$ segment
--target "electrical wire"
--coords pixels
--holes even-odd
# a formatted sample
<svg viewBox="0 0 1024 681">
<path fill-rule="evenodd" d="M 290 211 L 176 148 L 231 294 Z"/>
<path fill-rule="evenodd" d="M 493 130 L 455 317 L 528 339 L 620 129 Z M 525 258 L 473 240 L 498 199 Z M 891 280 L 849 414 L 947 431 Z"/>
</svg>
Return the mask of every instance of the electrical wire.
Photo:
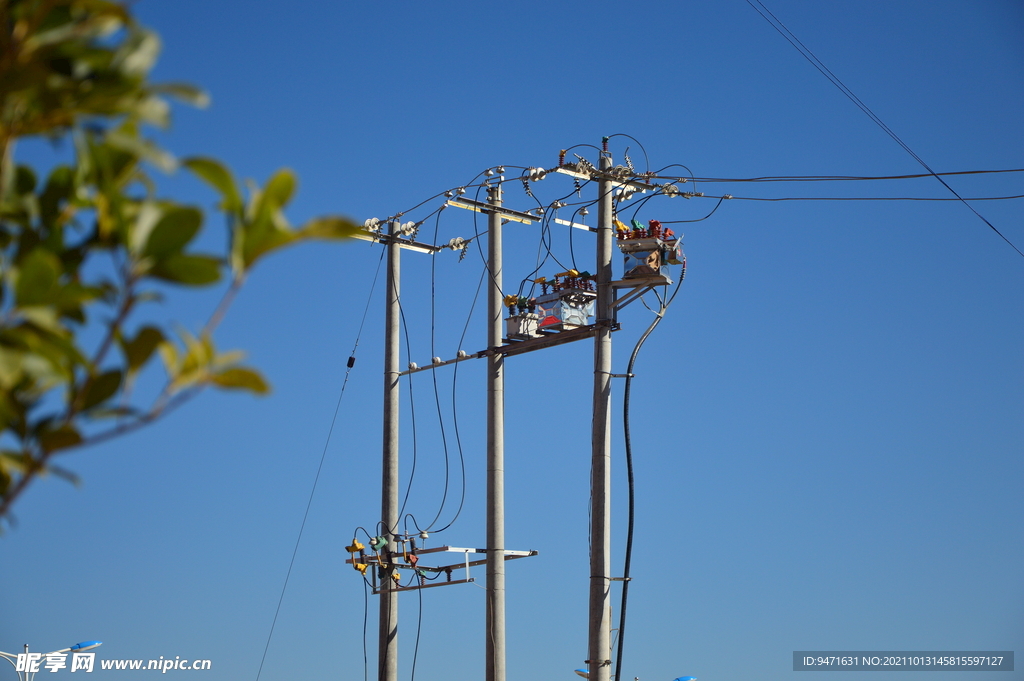
<svg viewBox="0 0 1024 681">
<path fill-rule="evenodd" d="M 1024 169 L 997 169 L 993 170 L 977 170 L 901 175 L 875 176 L 848 176 L 844 175 L 808 176 L 766 176 L 750 178 L 718 178 L 714 177 L 690 178 L 691 180 L 712 183 L 796 182 L 851 181 L 881 181 L 910 179 L 929 178 L 936 175 L 941 176 L 1011 173 L 1024 172 Z M 679 164 L 673 164 L 654 172 L 650 179 L 674 179 L 670 177 L 659 175 L 665 170 Z"/>
<path fill-rule="evenodd" d="M 432 367 L 431 372 L 434 395 L 443 450 L 445 467 L 444 488 L 440 505 L 434 518 L 428 525 L 427 530 L 429 531 L 441 516 L 448 496 L 450 474 L 449 453 L 440 400 L 437 380 L 436 367 Z M 430 323 L 430 340 L 431 358 L 436 357 L 435 349 L 436 296 L 435 291 L 436 269 L 436 257 L 431 258 L 431 286 Z M 440 216 L 439 212 L 435 224 L 435 228 L 433 240 L 437 242 Z"/>
<path fill-rule="evenodd" d="M 364 595 L 364 612 L 362 628 L 363 655 L 364 665 L 364 681 L 368 681 L 368 664 L 367 641 L 368 604 L 368 593 L 369 585 L 367 584 L 364 575 L 364 587 L 363 591 Z"/>
<path fill-rule="evenodd" d="M 347 363 L 347 367 L 321 457 L 309 496 L 284 581 L 256 677 L 256 681 L 259 681 L 286 590 L 288 585 L 312 502 L 335 426 L 343 397 L 348 383 L 351 371 L 355 364 L 355 357 L 373 294 L 379 274 L 385 251 L 382 251 L 377 267 L 357 333 L 353 348 Z"/>
<path fill-rule="evenodd" d="M 760 0 L 745 0 L 756 11 L 774 28 L 813 66 L 845 95 L 852 102 L 927 171 L 933 176 L 962 203 L 966 206 L 993 231 L 1023 258 L 1024 253 L 1015 245 L 943 179 L 864 103 L 808 48 Z"/>
<path fill-rule="evenodd" d="M 413 374 L 406 374 L 408 383 L 412 444 L 412 464 L 405 494 L 396 521 L 396 528 L 385 528 L 388 534 L 396 534 L 398 520 L 403 517 L 410 495 L 418 463 L 418 449 L 417 426 L 415 411 L 415 404 L 413 388 Z M 409 330 L 400 296 L 396 301 L 398 305 L 406 348 L 407 359 L 411 361 L 412 354 Z"/>
<path fill-rule="evenodd" d="M 413 655 L 412 659 L 411 674 L 410 681 L 415 681 L 416 668 L 418 657 L 418 651 L 422 626 L 423 596 L 423 589 L 417 589 L 418 597 L 418 604 L 417 625 Z"/>
<path fill-rule="evenodd" d="M 624 639 L 630 578 L 635 516 L 635 497 L 634 472 L 630 429 L 629 410 L 634 366 L 640 350 L 647 339 L 661 322 L 668 307 L 677 295 L 684 277 L 680 276 L 673 295 L 663 302 L 654 319 L 635 345 L 626 369 L 623 402 L 623 427 L 625 460 L 627 472 L 628 502 L 627 536 L 625 550 L 617 650 L 615 679 L 621 679 Z"/>
</svg>

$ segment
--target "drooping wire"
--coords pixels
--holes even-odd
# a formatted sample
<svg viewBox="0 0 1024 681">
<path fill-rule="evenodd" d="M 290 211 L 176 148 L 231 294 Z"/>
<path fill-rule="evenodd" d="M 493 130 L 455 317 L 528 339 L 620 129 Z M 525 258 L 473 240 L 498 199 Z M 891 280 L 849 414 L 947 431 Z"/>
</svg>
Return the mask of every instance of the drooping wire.
<svg viewBox="0 0 1024 681">
<path fill-rule="evenodd" d="M 770 182 L 809 182 L 854 181 L 881 181 L 911 179 L 930 178 L 936 175 L 942 176 L 988 174 L 1015 173 L 1024 172 L 1024 169 L 996 169 L 992 170 L 977 170 L 882 176 L 846 176 L 842 175 L 802 176 L 766 176 L 750 178 L 719 178 L 713 177 L 691 178 L 692 180 L 713 183 L 747 183 Z M 673 164 L 657 170 L 651 179 L 673 179 L 666 176 L 661 176 L 662 172 L 672 167 L 685 167 L 678 164 Z"/>
<path fill-rule="evenodd" d="M 865 104 L 808 48 L 760 0 L 747 0 L 748 4 L 756 11 L 774 28 L 813 66 L 845 95 L 852 102 L 927 171 L 934 177 L 962 203 L 966 206 L 993 231 L 1023 258 L 1024 253 L 973 207 L 967 200 L 963 198 Z"/>
<path fill-rule="evenodd" d="M 458 518 L 462 511 L 464 506 L 466 490 L 466 474 L 463 449 L 457 415 L 457 379 L 460 363 L 456 363 L 453 368 L 452 391 L 452 413 L 455 438 L 460 460 L 462 480 L 462 490 L 458 509 L 450 522 L 435 532 L 440 532 L 452 526 Z M 486 273 L 486 269 L 481 274 L 465 325 L 459 340 L 458 347 L 460 350 L 466 334 L 475 309 Z"/>
<path fill-rule="evenodd" d="M 437 378 L 436 367 L 432 367 L 431 372 L 432 382 L 444 457 L 445 471 L 443 495 L 437 513 L 426 529 L 429 531 L 441 516 L 448 496 L 450 475 L 449 452 L 439 394 Z M 431 259 L 431 288 L 430 293 L 431 297 L 430 312 L 430 346 L 431 358 L 435 357 L 435 337 L 436 303 L 435 287 L 436 281 L 436 256 Z M 440 213 L 438 213 L 435 223 L 435 228 L 433 240 L 435 244 L 438 239 Z"/>
<path fill-rule="evenodd" d="M 422 623 L 423 599 L 423 588 L 417 589 L 418 597 L 418 605 L 417 624 L 414 649 L 412 659 L 411 674 L 410 681 L 415 681 L 416 668 Z"/>
<path fill-rule="evenodd" d="M 640 141 L 633 137 L 627 134 L 621 133 L 616 133 L 608 137 L 609 140 L 616 137 L 625 137 L 631 140 L 637 144 L 640 148 L 645 157 L 645 162 L 648 173 L 650 170 L 650 163 L 648 155 L 643 145 Z"/>
<path fill-rule="evenodd" d="M 724 200 L 724 197 L 719 197 L 719 201 L 711 211 L 706 215 L 700 218 L 689 220 L 661 221 L 664 224 L 676 224 L 698 222 L 710 218 L 718 209 L 722 204 Z"/>
<path fill-rule="evenodd" d="M 364 681 L 368 681 L 368 664 L 367 641 L 368 602 L 368 592 L 369 586 L 364 578 L 364 612 L 362 628 L 362 634 L 364 669 Z"/>
<path fill-rule="evenodd" d="M 382 250 L 371 286 L 366 305 L 357 332 L 353 348 L 348 360 L 345 374 L 318 467 L 309 496 L 298 534 L 272 622 L 255 681 L 259 681 L 266 657 L 295 561 L 298 549 L 314 496 L 340 409 L 341 404 L 349 379 L 351 371 L 355 364 L 355 357 L 362 331 L 365 323 L 385 252 Z"/>
<path fill-rule="evenodd" d="M 417 427 L 413 386 L 413 374 L 406 374 L 408 381 L 412 447 L 412 464 L 404 498 L 396 520 L 396 528 L 385 528 L 388 534 L 392 534 L 396 532 L 399 519 L 403 517 L 413 484 L 418 462 L 418 448 Z M 399 309 L 406 349 L 407 358 L 411 361 L 412 354 L 410 336 L 403 305 L 400 297 L 396 300 Z"/>
<path fill-rule="evenodd" d="M 683 280 L 681 275 L 672 296 L 663 302 L 655 318 L 637 342 L 630 357 L 626 371 L 623 401 L 623 427 L 625 460 L 627 472 L 628 496 L 628 519 L 623 574 L 623 585 L 621 597 L 615 679 L 621 679 L 624 640 L 634 531 L 635 509 L 634 469 L 633 464 L 630 428 L 629 411 L 634 365 L 640 350 L 647 339 L 660 323 L 668 307 L 674 299 L 680 288 Z"/>
</svg>

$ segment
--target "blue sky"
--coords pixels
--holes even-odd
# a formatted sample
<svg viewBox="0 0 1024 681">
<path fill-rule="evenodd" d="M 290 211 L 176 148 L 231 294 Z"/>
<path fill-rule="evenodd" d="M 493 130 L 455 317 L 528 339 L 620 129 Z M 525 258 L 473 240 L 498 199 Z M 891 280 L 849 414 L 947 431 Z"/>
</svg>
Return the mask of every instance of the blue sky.
<svg viewBox="0 0 1024 681">
<path fill-rule="evenodd" d="M 680 294 L 637 361 L 632 423 L 638 494 L 636 539 L 623 679 L 827 679 L 829 674 L 791 671 L 793 650 L 1024 650 L 1024 458 L 1024 260 L 964 206 L 953 202 L 731 201 L 706 220 L 683 226 L 689 268 Z M 241 176 L 265 180 L 277 167 L 291 166 L 301 177 L 292 222 L 335 211 L 361 220 L 401 212 L 494 166 L 555 166 L 559 150 L 621 132 L 641 141 L 654 168 L 683 163 L 698 177 L 913 174 L 921 167 L 811 66 L 743 0 L 714 3 L 294 3 L 287 8 L 256 3 L 142 0 L 135 10 L 166 42 L 155 78 L 200 83 L 213 97 L 207 111 L 180 109 L 163 142 L 176 153 L 219 156 Z M 255 679 L 380 253 L 375 245 L 349 243 L 300 246 L 259 264 L 220 331 L 221 346 L 244 348 L 275 386 L 269 398 L 208 393 L 148 430 L 66 459 L 85 485 L 40 480 L 16 506 L 20 525 L 1 539 L 0 650 L 52 650 L 84 639 L 104 640 L 98 658 L 211 658 L 210 679 Z M 1024 9 L 1019 2 L 821 2 L 777 0 L 767 6 L 937 172 L 1024 166 Z M 507 566 L 509 678 L 569 679 L 585 658 L 591 349 L 580 343 L 509 359 L 506 397 L 507 545 L 541 554 Z M 343 563 L 354 528 L 379 521 L 382 282 L 378 282 L 261 677 L 362 678 L 364 592 L 359 576 Z M 483 676 L 483 594 L 476 584 L 405 593 L 401 601 L 401 678 L 410 679 L 421 594 L 423 611 L 415 677 L 461 681 Z M 464 262 L 448 250 L 435 257 L 435 351 L 431 351 L 431 257 L 413 253 L 403 257 L 404 301 L 413 361 L 454 357 L 482 267 L 472 248 Z M 467 482 L 463 514 L 431 544 L 484 545 L 483 366 L 459 364 L 457 403 Z M 446 472 L 431 375 L 413 378 L 417 469 L 406 509 L 428 521 L 438 510 Z M 890 183 L 704 184 L 705 193 L 761 197 L 950 196 L 928 178 Z M 537 227 L 506 227 L 506 282 L 517 281 L 536 266 Z M 152 314 L 195 328 L 208 316 L 219 292 L 181 292 Z M 963 197 L 1022 195 L 1021 174 L 958 176 L 948 181 Z M 460 492 L 449 368 L 436 373 L 451 462 L 447 524 Z M 977 201 L 977 209 L 1024 251 L 1021 201 Z M 708 214 L 713 200 L 654 199 L 641 208 L 640 219 L 688 220 Z M 626 528 L 621 425 L 616 415 L 613 544 L 619 566 Z M 613 363 L 620 371 L 651 314 L 636 303 L 621 313 Z M 183 172 L 160 182 L 165 193 L 210 208 L 215 197 Z M 449 208 L 437 224 L 438 241 L 474 234 L 472 214 Z M 402 485 L 411 471 L 413 439 L 407 389 L 403 398 Z M 571 193 L 571 183 L 551 177 L 534 186 L 543 202 Z M 613 138 L 615 161 L 646 165 L 633 140 Z M 485 347 L 482 315 L 476 315 L 462 347 L 471 352 Z M 369 676 L 374 676 L 376 599 L 369 596 Z M 584 264 L 594 257 L 588 234 L 576 233 L 572 252 Z M 536 205 L 510 182 L 505 204 L 521 210 Z M 555 231 L 551 251 L 563 263 L 570 257 L 567 234 Z M 28 144 L 19 153 L 44 163 L 46 147 Z M 203 237 L 222 244 L 215 217 Z M 990 677 L 959 671 L 957 681 Z"/>
</svg>

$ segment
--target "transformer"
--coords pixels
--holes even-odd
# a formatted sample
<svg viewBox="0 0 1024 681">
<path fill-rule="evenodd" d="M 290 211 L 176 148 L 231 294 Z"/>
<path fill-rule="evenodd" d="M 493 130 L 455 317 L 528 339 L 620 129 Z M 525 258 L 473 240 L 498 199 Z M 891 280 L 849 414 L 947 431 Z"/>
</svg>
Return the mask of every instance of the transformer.
<svg viewBox="0 0 1024 681">
<path fill-rule="evenodd" d="M 595 314 L 596 300 L 596 292 L 578 288 L 568 288 L 551 292 L 535 298 L 536 312 L 538 319 L 537 326 L 538 330 L 562 331 L 574 329 L 589 324 L 589 318 Z"/>
<path fill-rule="evenodd" d="M 672 230 L 662 227 L 658 220 L 650 220 L 648 228 L 644 228 L 638 221 L 633 221 L 633 229 L 628 228 L 621 221 L 616 221 L 617 243 L 624 257 L 623 280 L 640 279 L 651 285 L 673 284 L 669 270 L 669 264 L 683 264 L 685 259 L 682 250 L 681 238 L 676 238 Z"/>
<path fill-rule="evenodd" d="M 543 334 L 538 333 L 538 324 L 540 317 L 537 313 L 523 312 L 521 313 L 512 315 L 506 319 L 506 334 L 507 338 L 517 340 L 526 340 L 539 337 Z"/>
</svg>

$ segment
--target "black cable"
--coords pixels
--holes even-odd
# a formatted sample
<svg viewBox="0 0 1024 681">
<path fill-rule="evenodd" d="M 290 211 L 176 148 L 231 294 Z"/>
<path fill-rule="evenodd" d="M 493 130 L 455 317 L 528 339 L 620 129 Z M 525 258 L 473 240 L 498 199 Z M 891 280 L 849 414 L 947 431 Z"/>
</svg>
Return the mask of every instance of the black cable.
<svg viewBox="0 0 1024 681">
<path fill-rule="evenodd" d="M 663 309 L 641 337 L 634 348 L 627 366 L 623 400 L 623 426 L 625 445 L 625 457 L 627 472 L 628 496 L 628 511 L 627 534 L 623 574 L 623 584 L 621 600 L 615 679 L 621 678 L 621 672 L 627 604 L 634 530 L 635 505 L 634 475 L 629 423 L 629 409 L 633 368 L 639 351 L 646 340 L 663 318 Z"/>
<path fill-rule="evenodd" d="M 962 197 L 919 156 L 864 103 L 808 48 L 759 0 L 746 0 L 748 4 L 764 18 L 774 28 L 810 63 L 900 146 L 948 190 L 1023 258 L 1024 253 Z M 754 1 L 770 15 L 771 19 L 754 4 Z"/>
<path fill-rule="evenodd" d="M 329 444 L 336 422 L 343 396 L 348 383 L 350 374 L 355 362 L 355 355 L 368 312 L 370 302 L 377 281 L 384 253 L 382 250 L 363 315 L 357 331 L 356 337 L 352 352 L 349 358 L 343 382 L 329 430 L 307 504 L 300 527 L 284 582 L 260 663 L 256 679 L 259 680 L 272 637 L 295 560 L 320 475 L 322 470 Z"/>
<path fill-rule="evenodd" d="M 440 505 L 434 518 L 428 525 L 427 530 L 429 531 L 441 516 L 448 496 L 450 471 L 449 458 L 449 453 L 439 395 L 436 371 L 436 367 L 432 367 L 431 372 L 433 383 L 433 388 L 443 449 L 445 468 L 444 489 Z M 435 281 L 436 255 L 431 259 L 431 294 L 430 317 L 430 346 L 431 358 L 435 357 L 435 332 L 436 310 Z M 436 244 L 438 234 L 440 213 L 438 213 L 435 223 L 434 241 Z"/>
<path fill-rule="evenodd" d="M 724 197 L 719 197 L 719 201 L 716 205 L 708 214 L 703 217 L 691 220 L 662 221 L 662 224 L 674 224 L 698 222 L 710 218 L 718 209 L 723 204 Z"/>
<path fill-rule="evenodd" d="M 628 520 L 623 575 L 623 585 L 621 599 L 615 679 L 620 679 L 623 651 L 632 551 L 635 514 L 635 501 L 634 474 L 630 430 L 629 409 L 634 365 L 640 350 L 647 339 L 660 323 L 668 307 L 680 290 L 683 279 L 681 275 L 673 294 L 661 307 L 655 318 L 638 341 L 634 348 L 627 366 L 623 399 L 623 425 L 625 460 L 627 470 L 628 492 Z"/>
<path fill-rule="evenodd" d="M 878 176 L 845 176 L 841 175 L 823 176 L 766 176 L 750 178 L 717 178 L 713 177 L 691 178 L 693 181 L 730 183 L 735 182 L 807 182 L 838 181 L 880 181 L 910 179 L 929 178 L 935 175 L 943 176 L 1010 173 L 1024 172 L 1024 169 L 997 169 L 995 170 L 979 170 L 900 175 Z M 674 179 L 673 177 L 661 176 L 661 172 L 679 164 L 672 164 L 655 172 L 651 179 Z"/>
<path fill-rule="evenodd" d="M 640 148 L 645 157 L 645 162 L 647 170 L 650 171 L 650 164 L 648 155 L 643 145 L 640 141 L 633 137 L 627 134 L 622 133 L 619 133 L 608 136 L 609 140 L 615 137 L 623 136 L 629 139 L 636 143 Z"/>
<path fill-rule="evenodd" d="M 1015 195 L 988 197 L 969 197 L 965 199 L 941 197 L 777 197 L 773 198 L 763 197 L 745 197 L 729 195 L 718 196 L 702 195 L 694 198 L 726 199 L 744 201 L 761 201 L 768 202 L 791 201 L 937 201 L 941 202 L 948 201 L 958 202 L 963 200 L 974 201 L 1011 200 L 1024 198 L 1024 195 Z"/>
<path fill-rule="evenodd" d="M 412 660 L 411 675 L 410 681 L 415 681 L 416 666 L 418 657 L 418 649 L 419 645 L 422 621 L 423 597 L 422 599 L 423 589 L 417 589 L 418 597 L 418 608 L 417 625 L 414 649 Z"/>
<path fill-rule="evenodd" d="M 413 374 L 405 374 L 408 379 L 412 444 L 412 465 L 408 482 L 402 505 L 396 518 L 396 528 L 386 528 L 388 534 L 394 534 L 399 520 L 403 516 L 411 491 L 416 471 L 418 459 L 417 430 L 415 412 L 415 405 L 413 389 Z M 406 345 L 407 359 L 410 363 L 412 359 L 410 336 L 400 296 L 396 301 L 398 305 Z"/>
<path fill-rule="evenodd" d="M 367 642 L 368 601 L 368 583 L 367 585 L 364 575 L 364 612 L 362 632 L 364 667 L 364 681 L 368 681 L 368 665 Z"/>
</svg>

